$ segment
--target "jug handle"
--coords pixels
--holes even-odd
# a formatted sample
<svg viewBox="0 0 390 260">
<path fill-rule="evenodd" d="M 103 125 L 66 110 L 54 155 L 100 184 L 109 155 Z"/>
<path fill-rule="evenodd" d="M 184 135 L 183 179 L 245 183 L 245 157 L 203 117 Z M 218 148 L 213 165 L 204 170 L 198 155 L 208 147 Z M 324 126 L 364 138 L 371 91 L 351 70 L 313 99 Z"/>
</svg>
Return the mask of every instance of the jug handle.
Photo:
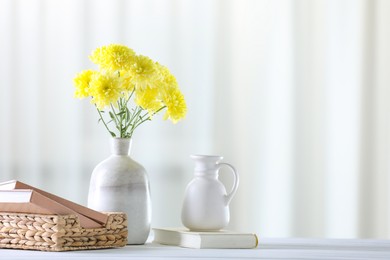
<svg viewBox="0 0 390 260">
<path fill-rule="evenodd" d="M 233 174 L 234 180 L 233 186 L 231 192 L 226 195 L 225 196 L 225 204 L 228 205 L 230 205 L 229 204 L 236 192 L 238 188 L 239 182 L 239 177 L 235 168 L 230 164 L 222 162 L 218 162 L 217 165 L 219 165 L 218 171 L 222 166 L 228 166 L 231 170 Z"/>
</svg>

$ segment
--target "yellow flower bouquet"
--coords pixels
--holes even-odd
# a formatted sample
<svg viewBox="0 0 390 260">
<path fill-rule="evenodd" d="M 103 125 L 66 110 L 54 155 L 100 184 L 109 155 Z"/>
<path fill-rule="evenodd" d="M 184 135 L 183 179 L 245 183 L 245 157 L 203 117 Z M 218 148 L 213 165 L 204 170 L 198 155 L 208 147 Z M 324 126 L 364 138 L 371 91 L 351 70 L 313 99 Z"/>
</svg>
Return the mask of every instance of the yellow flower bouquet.
<svg viewBox="0 0 390 260">
<path fill-rule="evenodd" d="M 74 79 L 75 93 L 75 98 L 84 98 L 91 97 L 91 102 L 95 105 L 101 121 L 112 137 L 131 138 L 135 129 L 143 123 L 152 119 L 154 115 L 165 109 L 164 119 L 170 119 L 174 124 L 185 116 L 187 109 L 184 97 L 179 88 L 176 79 L 170 72 L 168 68 L 160 64 L 145 56 L 138 55 L 131 49 L 126 46 L 117 44 L 112 44 L 95 49 L 89 57 L 91 61 L 99 66 L 99 70 L 85 70 L 76 75 Z M 115 126 L 115 130 L 110 129 L 112 122 Z"/>
</svg>

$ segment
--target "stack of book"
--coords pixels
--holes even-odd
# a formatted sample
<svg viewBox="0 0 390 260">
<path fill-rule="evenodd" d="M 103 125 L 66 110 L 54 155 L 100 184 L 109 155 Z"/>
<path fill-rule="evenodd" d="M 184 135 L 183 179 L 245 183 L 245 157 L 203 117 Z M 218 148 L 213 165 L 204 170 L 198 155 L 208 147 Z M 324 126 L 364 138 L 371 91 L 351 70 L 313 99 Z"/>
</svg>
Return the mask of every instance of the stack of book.
<svg viewBox="0 0 390 260">
<path fill-rule="evenodd" d="M 80 205 L 55 195 L 44 191 L 16 180 L 0 183 L 0 212 L 24 213 L 37 214 L 75 215 L 79 218 L 81 226 L 85 228 L 98 228 L 102 227 L 106 224 L 108 216 L 105 214 Z"/>
<path fill-rule="evenodd" d="M 59 251 L 93 249 L 125 246 L 127 242 L 127 218 L 125 213 L 121 212 L 114 212 L 104 213 L 96 211 L 42 190 L 18 181 L 11 181 L 0 183 L 0 247 L 5 248 L 28 249 L 48 251 Z"/>
</svg>

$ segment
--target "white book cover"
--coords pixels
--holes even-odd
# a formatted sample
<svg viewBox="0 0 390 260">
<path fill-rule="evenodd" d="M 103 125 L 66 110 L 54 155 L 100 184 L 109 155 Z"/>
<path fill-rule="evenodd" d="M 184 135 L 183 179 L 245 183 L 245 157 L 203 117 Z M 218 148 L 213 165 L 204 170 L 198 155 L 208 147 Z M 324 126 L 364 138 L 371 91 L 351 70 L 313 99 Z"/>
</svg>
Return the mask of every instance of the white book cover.
<svg viewBox="0 0 390 260">
<path fill-rule="evenodd" d="M 153 228 L 154 234 L 154 242 L 160 244 L 177 246 L 189 248 L 214 248 L 218 249 L 230 248 L 245 249 L 256 248 L 258 244 L 258 239 L 256 234 L 250 233 L 243 233 L 225 230 L 212 232 L 200 232 L 190 231 L 184 228 Z"/>
</svg>

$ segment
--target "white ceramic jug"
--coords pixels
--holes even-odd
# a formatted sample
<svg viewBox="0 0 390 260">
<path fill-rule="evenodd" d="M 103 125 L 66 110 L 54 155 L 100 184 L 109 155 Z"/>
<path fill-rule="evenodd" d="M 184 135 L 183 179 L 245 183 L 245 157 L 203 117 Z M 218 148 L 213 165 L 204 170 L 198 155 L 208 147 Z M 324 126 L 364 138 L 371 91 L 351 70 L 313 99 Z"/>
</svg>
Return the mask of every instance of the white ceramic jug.
<svg viewBox="0 0 390 260">
<path fill-rule="evenodd" d="M 181 218 L 184 226 L 194 231 L 214 231 L 219 230 L 227 226 L 230 220 L 229 205 L 230 202 L 237 190 L 239 182 L 239 178 L 234 166 L 220 161 L 224 158 L 222 156 L 202 155 L 192 155 L 191 158 L 195 161 L 194 178 L 187 186 L 184 199 Z M 234 177 L 234 181 L 232 189 L 228 195 L 225 188 L 218 178 L 219 170 L 222 166 L 228 166 L 232 171 Z"/>
</svg>

